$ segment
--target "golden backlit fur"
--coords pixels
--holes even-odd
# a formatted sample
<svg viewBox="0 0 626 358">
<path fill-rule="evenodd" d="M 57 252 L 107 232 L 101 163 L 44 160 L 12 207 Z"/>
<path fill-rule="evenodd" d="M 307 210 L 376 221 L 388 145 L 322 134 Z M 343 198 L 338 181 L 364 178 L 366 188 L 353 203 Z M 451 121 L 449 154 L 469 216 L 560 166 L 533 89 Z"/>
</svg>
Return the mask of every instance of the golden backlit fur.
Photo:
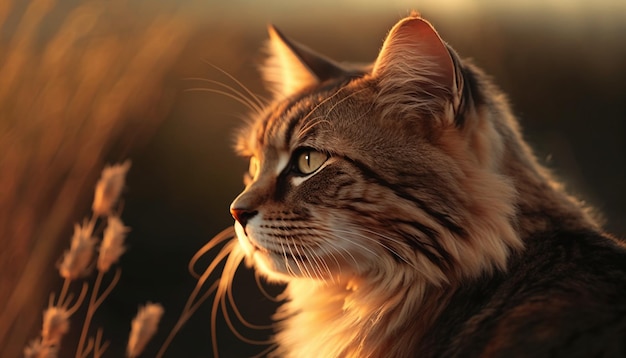
<svg viewBox="0 0 626 358">
<path fill-rule="evenodd" d="M 508 271 L 510 257 L 523 255 L 527 243 L 534 234 L 554 230 L 597 230 L 597 226 L 576 201 L 565 194 L 540 165 L 522 139 L 517 124 L 503 95 L 473 65 L 461 61 L 426 21 L 414 14 L 400 21 L 389 33 L 372 67 L 349 67 L 315 55 L 303 46 L 291 42 L 272 27 L 270 33 L 271 56 L 263 76 L 275 87 L 275 101 L 242 131 L 237 146 L 239 153 L 252 161 L 246 188 L 231 205 L 239 245 L 227 248 L 270 281 L 285 283 L 284 303 L 276 313 L 274 357 L 412 357 L 425 352 L 425 338 L 461 288 Z M 223 282 L 230 282 L 237 265 L 232 263 L 224 271 Z M 321 162 L 311 166 L 311 158 L 326 158 Z"/>
</svg>

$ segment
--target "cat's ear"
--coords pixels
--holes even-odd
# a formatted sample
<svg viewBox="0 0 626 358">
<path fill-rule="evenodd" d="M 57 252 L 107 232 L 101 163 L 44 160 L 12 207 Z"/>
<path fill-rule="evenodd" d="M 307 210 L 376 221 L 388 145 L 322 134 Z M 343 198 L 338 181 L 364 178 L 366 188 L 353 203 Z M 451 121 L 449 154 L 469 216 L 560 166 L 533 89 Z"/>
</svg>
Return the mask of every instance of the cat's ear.
<svg viewBox="0 0 626 358">
<path fill-rule="evenodd" d="M 460 74 L 454 56 L 429 22 L 414 14 L 400 21 L 391 29 L 373 66 L 372 75 L 379 80 L 381 92 L 379 96 L 379 101 L 398 104 L 402 103 L 429 113 L 452 110 L 457 107 L 460 99 L 458 92 L 458 78 Z"/>
<path fill-rule="evenodd" d="M 268 28 L 269 35 L 268 48 L 269 56 L 262 69 L 262 74 L 264 79 L 269 85 L 272 92 L 276 95 L 282 97 L 287 97 L 303 89 L 320 83 L 332 78 L 339 78 L 346 75 L 347 71 L 333 61 L 325 57 L 302 45 L 288 39 L 277 29 L 271 25 Z"/>
</svg>

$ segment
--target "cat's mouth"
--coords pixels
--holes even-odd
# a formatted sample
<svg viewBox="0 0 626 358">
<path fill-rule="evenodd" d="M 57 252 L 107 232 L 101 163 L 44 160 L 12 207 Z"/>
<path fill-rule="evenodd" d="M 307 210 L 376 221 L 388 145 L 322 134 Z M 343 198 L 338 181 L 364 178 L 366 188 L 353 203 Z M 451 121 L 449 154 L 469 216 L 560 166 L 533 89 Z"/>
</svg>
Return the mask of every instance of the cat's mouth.
<svg viewBox="0 0 626 358">
<path fill-rule="evenodd" d="M 291 252 L 292 250 L 287 255 L 287 249 L 280 250 L 267 247 L 264 247 L 259 244 L 252 238 L 246 235 L 245 239 L 255 251 L 258 251 L 266 255 L 271 255 L 276 256 L 281 258 L 285 258 L 289 260 L 292 259 L 296 261 L 303 262 L 309 260 L 308 256 L 300 254 L 297 252 Z"/>
<path fill-rule="evenodd" d="M 249 244 L 254 248 L 252 249 L 259 251 L 263 253 L 268 254 L 272 253 L 272 251 L 268 249 L 261 246 L 252 239 L 249 236 L 245 235 L 245 238 Z"/>
<path fill-rule="evenodd" d="M 237 223 L 235 227 L 240 245 L 248 255 L 252 256 L 257 252 L 269 258 L 273 257 L 275 259 L 284 260 L 302 263 L 310 261 L 310 258 L 306 255 L 301 254 L 298 249 L 295 249 L 291 247 L 281 245 L 281 249 L 264 246 L 259 243 L 242 227 Z"/>
<path fill-rule="evenodd" d="M 235 230 L 240 244 L 244 249 L 245 251 L 251 254 L 255 252 L 259 252 L 266 255 L 274 254 L 275 255 L 281 255 L 281 253 L 276 250 L 272 250 L 271 248 L 264 247 L 261 245 L 253 238 L 249 235 L 247 230 L 238 223 L 235 223 Z"/>
</svg>

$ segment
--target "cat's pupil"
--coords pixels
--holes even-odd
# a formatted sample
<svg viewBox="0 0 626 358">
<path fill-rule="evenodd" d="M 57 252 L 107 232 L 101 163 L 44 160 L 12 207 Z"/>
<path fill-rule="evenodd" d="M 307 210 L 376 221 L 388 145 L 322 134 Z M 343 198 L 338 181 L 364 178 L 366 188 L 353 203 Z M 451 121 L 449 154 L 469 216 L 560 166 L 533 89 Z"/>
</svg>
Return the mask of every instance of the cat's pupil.
<svg viewBox="0 0 626 358">
<path fill-rule="evenodd" d="M 296 168 L 299 173 L 306 175 L 314 172 L 320 168 L 328 158 L 326 154 L 313 150 L 304 150 L 297 158 Z"/>
</svg>

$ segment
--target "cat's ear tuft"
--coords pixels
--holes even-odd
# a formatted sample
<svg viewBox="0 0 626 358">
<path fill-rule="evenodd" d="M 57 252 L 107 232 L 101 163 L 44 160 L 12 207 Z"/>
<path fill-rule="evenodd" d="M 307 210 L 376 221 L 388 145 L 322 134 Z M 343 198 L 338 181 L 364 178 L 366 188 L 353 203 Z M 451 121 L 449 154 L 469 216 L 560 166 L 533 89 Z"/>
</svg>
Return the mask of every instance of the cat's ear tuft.
<svg viewBox="0 0 626 358">
<path fill-rule="evenodd" d="M 374 64 L 372 75 L 378 79 L 381 86 L 381 99 L 385 100 L 385 96 L 397 97 L 388 99 L 392 102 L 398 103 L 398 96 L 413 96 L 414 104 L 420 106 L 453 104 L 457 100 L 457 80 L 456 65 L 448 48 L 431 24 L 415 13 L 399 22 L 391 29 Z M 447 108 L 432 108 L 423 108 L 430 113 Z M 401 102 L 411 102 L 405 97 Z"/>
<path fill-rule="evenodd" d="M 269 56 L 262 68 L 262 74 L 264 79 L 269 85 L 272 92 L 277 96 L 288 97 L 308 87 L 316 85 L 329 79 L 343 76 L 346 72 L 343 68 L 331 60 L 302 45 L 288 39 L 273 25 L 268 25 L 269 39 L 267 46 Z"/>
</svg>

